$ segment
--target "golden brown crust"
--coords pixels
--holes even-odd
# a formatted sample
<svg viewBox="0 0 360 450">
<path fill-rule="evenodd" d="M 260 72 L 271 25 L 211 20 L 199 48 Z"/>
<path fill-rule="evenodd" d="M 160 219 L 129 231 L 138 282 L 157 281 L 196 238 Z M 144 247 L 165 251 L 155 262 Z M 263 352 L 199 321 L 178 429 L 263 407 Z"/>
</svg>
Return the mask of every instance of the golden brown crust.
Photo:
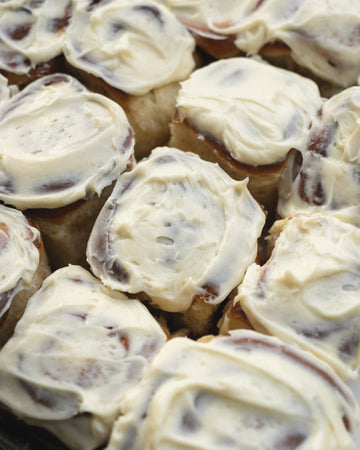
<svg viewBox="0 0 360 450">
<path fill-rule="evenodd" d="M 216 163 L 235 180 L 242 180 L 249 177 L 249 181 L 248 188 L 258 202 L 264 206 L 266 210 L 273 210 L 277 200 L 277 185 L 283 170 L 286 165 L 287 157 L 273 164 L 257 166 L 252 166 L 244 164 L 234 159 L 223 145 L 222 143 L 208 133 L 203 133 L 187 120 L 181 120 L 176 110 L 171 123 L 171 137 L 168 145 L 186 151 L 197 153 L 202 159 Z"/>
<path fill-rule="evenodd" d="M 180 84 L 175 82 L 153 89 L 148 93 L 143 95 L 137 96 L 129 94 L 110 85 L 100 78 L 76 68 L 68 66 L 68 70 L 85 85 L 89 89 L 99 93 L 108 97 L 120 105 L 124 110 L 135 133 L 135 158 L 139 160 L 149 155 L 152 149 L 158 146 L 162 146 L 166 144 L 170 137 L 170 133 L 169 124 L 175 108 L 177 95 L 180 88 Z"/>
<path fill-rule="evenodd" d="M 88 268 L 85 252 L 86 252 L 86 246 L 92 227 L 99 212 L 111 192 L 113 185 L 106 187 L 100 197 L 96 196 L 86 201 L 79 201 L 66 207 L 51 209 L 40 209 L 28 210 L 27 213 L 40 229 L 42 234 L 44 243 L 49 259 L 50 264 L 53 270 L 71 264 L 80 265 L 85 268 Z"/>
</svg>

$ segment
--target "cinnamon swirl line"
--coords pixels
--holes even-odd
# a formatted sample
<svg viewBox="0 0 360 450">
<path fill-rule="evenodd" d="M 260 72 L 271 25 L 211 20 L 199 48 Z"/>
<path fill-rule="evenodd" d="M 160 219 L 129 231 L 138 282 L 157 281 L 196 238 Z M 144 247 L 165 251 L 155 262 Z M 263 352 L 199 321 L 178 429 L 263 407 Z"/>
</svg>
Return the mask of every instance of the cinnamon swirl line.
<svg viewBox="0 0 360 450">
<path fill-rule="evenodd" d="M 12 0 L 1 3 L 0 8 L 0 71 L 9 79 L 12 84 L 23 86 L 37 78 L 64 70 L 62 56 L 62 47 L 67 28 L 71 20 L 74 4 L 72 0 Z"/>
<path fill-rule="evenodd" d="M 286 67 L 302 71 L 302 68 L 321 80 L 326 80 L 329 84 L 344 88 L 355 85 L 359 76 L 360 39 L 359 24 L 360 5 L 357 1 L 347 0 L 342 2 L 322 0 L 315 2 L 308 0 L 293 1 L 283 0 L 268 1 L 264 0 L 211 1 L 203 0 L 197 1 L 157 0 L 166 5 L 193 34 L 199 46 L 216 58 L 234 56 L 242 52 L 249 56 L 261 54 Z"/>
<path fill-rule="evenodd" d="M 22 318 L 18 323 L 14 334 L 0 352 L 0 401 L 25 422 L 50 431 L 71 449 L 94 449 L 106 443 L 113 423 L 120 413 L 123 394 L 139 383 L 148 364 L 168 338 L 166 333 L 139 301 L 127 299 L 124 295 L 108 290 L 86 270 L 78 266 L 69 266 L 56 271 L 45 280 L 42 287 L 30 300 Z"/>
<path fill-rule="evenodd" d="M 196 155 L 173 148 L 164 147 L 153 150 L 149 158 L 139 162 L 133 170 L 120 176 L 111 195 L 97 218 L 88 243 L 87 256 L 92 272 L 111 288 L 129 293 L 143 293 L 145 298 L 161 310 L 171 313 L 182 313 L 178 319 L 196 335 L 201 335 L 212 326 L 212 314 L 217 307 L 240 282 L 248 265 L 255 260 L 257 253 L 257 240 L 261 233 L 265 220 L 264 212 L 248 191 L 246 181 L 236 182 L 216 165 L 202 160 Z"/>
<path fill-rule="evenodd" d="M 170 145 L 197 153 L 206 160 L 217 162 L 231 176 L 236 179 L 243 179 L 249 176 L 249 188 L 255 197 L 269 209 L 273 209 L 276 199 L 277 185 L 290 150 L 294 148 L 301 151 L 305 147 L 310 127 L 322 105 L 322 101 L 317 86 L 310 80 L 285 70 L 273 67 L 260 60 L 245 58 L 231 58 L 215 62 L 193 72 L 189 78 L 183 83 L 177 99 L 176 113 L 172 121 Z"/>
<path fill-rule="evenodd" d="M 193 449 L 202 450 L 215 449 L 262 448 L 290 450 L 295 448 L 321 450 L 325 448 L 354 449 L 355 445 L 350 435 L 359 421 L 358 407 L 349 389 L 336 375 L 329 366 L 295 346 L 286 345 L 280 340 L 251 331 L 235 330 L 228 336 L 209 338 L 200 343 L 184 338 L 176 338 L 166 343 L 152 362 L 142 381 L 124 399 L 124 413 L 115 423 L 107 450 Z"/>
<path fill-rule="evenodd" d="M 94 2 L 88 0 L 79 5 L 73 15 L 73 19 L 66 36 L 64 47 L 65 56 L 72 72 L 85 84 L 93 90 L 103 93 L 117 102 L 123 107 L 135 132 L 136 138 L 135 148 L 137 160 L 149 154 L 154 147 L 165 144 L 169 137 L 168 125 L 172 115 L 179 86 L 179 81 L 186 79 L 193 69 L 195 64 L 193 54 L 195 42 L 186 29 L 167 8 L 150 0 L 117 0 Z"/>
<path fill-rule="evenodd" d="M 71 76 L 63 74 L 53 74 L 35 81 L 5 102 L 0 105 L 0 141 L 1 145 L 0 190 L 0 200 L 30 213 L 39 224 L 53 269 L 71 263 L 85 264 L 85 247 L 94 220 L 118 175 L 132 167 L 134 160 L 133 150 L 134 144 L 134 134 L 121 107 L 106 97 L 92 93 Z"/>
<path fill-rule="evenodd" d="M 245 312 L 247 318 L 256 330 L 278 337 L 287 342 L 294 343 L 324 360 L 345 380 L 357 378 L 360 359 L 360 304 L 359 300 L 360 278 L 359 264 L 360 250 L 360 236 L 359 229 L 332 216 L 319 213 L 307 214 L 298 213 L 291 218 L 275 222 L 270 231 L 270 240 L 274 243 L 270 259 L 262 266 L 255 264 L 251 265 L 247 272 L 230 309 L 222 324 L 221 332 L 225 332 L 232 327 L 232 314 L 239 308 Z"/>
</svg>

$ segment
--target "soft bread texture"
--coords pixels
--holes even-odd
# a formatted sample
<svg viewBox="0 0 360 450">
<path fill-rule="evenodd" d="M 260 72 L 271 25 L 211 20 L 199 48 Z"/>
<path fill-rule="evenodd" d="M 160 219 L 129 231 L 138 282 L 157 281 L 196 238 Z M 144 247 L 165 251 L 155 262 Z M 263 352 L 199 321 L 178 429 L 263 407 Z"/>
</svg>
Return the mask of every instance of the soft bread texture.
<svg viewBox="0 0 360 450">
<path fill-rule="evenodd" d="M 174 107 L 179 81 L 186 79 L 195 66 L 194 52 L 195 42 L 188 30 L 176 18 L 169 9 L 155 1 L 143 0 L 113 0 L 109 2 L 93 2 L 87 1 L 77 7 L 64 44 L 64 51 L 69 67 L 89 88 L 105 94 L 120 104 L 126 112 L 136 135 L 136 155 L 137 159 L 147 156 L 153 148 L 165 144 L 169 136 L 168 126 Z"/>
<path fill-rule="evenodd" d="M 77 202 L 67 207 L 52 209 L 48 209 L 28 210 L 27 213 L 38 225 L 41 231 L 50 264 L 53 270 L 72 264 L 88 268 L 88 264 L 86 260 L 86 247 L 93 226 L 100 211 L 112 190 L 112 185 L 104 189 L 100 197 L 96 195 L 90 199 Z"/>
<path fill-rule="evenodd" d="M 169 141 L 170 135 L 170 124 L 176 104 L 176 99 L 181 85 L 177 82 L 173 82 L 160 87 L 153 88 L 150 92 L 137 96 L 126 93 L 110 85 L 101 79 L 76 68 L 70 67 L 69 69 L 72 74 L 83 82 L 89 89 L 106 96 L 120 105 L 124 110 L 135 133 L 135 158 L 139 160 L 149 155 L 152 149 L 158 146 L 163 146 Z"/>
<path fill-rule="evenodd" d="M 238 57 L 216 61 L 202 68 L 195 70 L 186 81 L 182 83 L 177 100 L 176 110 L 172 120 L 170 145 L 188 151 L 196 152 L 204 159 L 218 163 L 233 178 L 239 180 L 249 177 L 249 188 L 256 199 L 268 209 L 274 209 L 279 181 L 290 151 L 294 148 L 301 152 L 305 146 L 311 125 L 323 103 L 318 88 L 314 82 L 289 71 L 271 66 L 260 59 L 242 58 Z"/>
</svg>

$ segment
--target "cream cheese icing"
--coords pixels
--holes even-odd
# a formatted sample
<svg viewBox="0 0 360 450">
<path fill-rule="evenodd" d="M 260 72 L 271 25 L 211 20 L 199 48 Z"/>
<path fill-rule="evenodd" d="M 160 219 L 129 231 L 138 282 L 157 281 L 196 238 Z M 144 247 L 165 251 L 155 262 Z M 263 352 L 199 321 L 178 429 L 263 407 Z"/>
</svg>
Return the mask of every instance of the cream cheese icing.
<svg viewBox="0 0 360 450">
<path fill-rule="evenodd" d="M 125 114 L 120 106 L 104 96 L 90 92 L 72 77 L 62 74 L 54 74 L 35 81 L 8 101 L 0 105 L 0 199 L 21 209 L 34 208 L 54 208 L 67 205 L 77 200 L 98 194 L 115 180 L 118 175 L 124 171 L 133 159 L 134 138 L 133 133 Z"/>
<path fill-rule="evenodd" d="M 271 66 L 260 60 L 239 57 L 217 61 L 193 72 L 189 79 L 183 82 L 177 100 L 177 109 L 180 119 L 188 121 L 198 129 L 200 134 L 205 133 L 209 134 L 219 141 L 236 161 L 249 165 L 269 165 L 284 159 L 291 148 L 302 150 L 305 145 L 312 121 L 321 107 L 322 101 L 316 84 L 310 80 L 288 71 Z"/>
<path fill-rule="evenodd" d="M 245 1 L 197 0 L 162 0 L 179 18 L 183 22 L 197 33 L 218 40 L 222 36 L 233 36 L 234 44 L 241 50 L 253 55 L 259 52 L 264 45 L 279 40 L 286 44 L 290 48 L 293 59 L 320 77 L 344 87 L 354 85 L 359 74 L 360 43 L 359 24 L 360 4 L 358 0 L 347 0 L 340 2 L 336 0 L 320 0 L 315 2 L 311 0 L 288 0 L 262 1 L 249 0 Z"/>
<path fill-rule="evenodd" d="M 41 289 L 30 299 L 27 308 L 12 337 L 0 352 L 0 400 L 26 421 L 34 425 L 41 426 L 51 431 L 71 448 L 88 450 L 96 448 L 106 441 L 113 421 L 120 413 L 122 395 L 137 384 L 149 361 L 166 341 L 166 334 L 144 306 L 139 301 L 127 299 L 123 294 L 110 291 L 83 268 L 76 266 L 68 266 L 55 272 L 45 280 Z"/>
<path fill-rule="evenodd" d="M 265 42 L 261 43 L 260 38 L 256 46 L 253 31 L 249 34 L 240 32 L 237 37 L 236 44 L 245 51 L 252 53 L 265 43 L 280 40 L 290 47 L 293 59 L 316 75 L 342 87 L 347 87 L 355 84 L 360 71 L 357 61 L 360 57 L 360 41 L 359 24 L 360 4 L 359 0 L 347 0 L 340 2 L 336 0 L 322 0 L 314 2 L 310 0 L 276 0 L 270 2 L 264 1 L 254 16 L 254 20 L 261 22 L 262 33 L 257 32 L 257 37 L 265 35 Z"/>
<path fill-rule="evenodd" d="M 0 265 L 1 269 L 0 290 L 0 324 L 5 318 L 14 297 L 21 290 L 30 286 L 35 273 L 38 267 L 40 260 L 39 245 L 40 247 L 40 234 L 37 228 L 31 225 L 25 217 L 23 213 L 12 208 L 0 204 Z"/>
<path fill-rule="evenodd" d="M 239 303 L 253 326 L 259 331 L 265 332 L 289 342 L 296 344 L 328 362 L 339 374 L 343 379 L 357 378 L 360 359 L 360 303 L 359 299 L 360 283 L 360 233 L 358 228 L 342 222 L 334 217 L 321 214 L 297 214 L 291 218 L 275 222 L 270 231 L 275 244 L 271 257 L 262 267 L 254 263 L 249 268 L 234 300 L 234 305 Z"/>
<path fill-rule="evenodd" d="M 9 85 L 8 81 L 4 76 L 0 74 L 0 103 L 5 100 L 7 100 L 16 93 L 18 92 L 18 88 L 14 85 Z"/>
<path fill-rule="evenodd" d="M 26 0 L 11 0 L 0 3 L 0 68 L 7 71 L 22 74 L 26 74 L 38 64 L 46 62 L 61 54 L 65 31 L 70 21 L 73 7 L 73 2 L 70 0 L 42 0 L 38 1 Z"/>
<path fill-rule="evenodd" d="M 218 41 L 232 35 L 235 41 L 237 34 L 245 29 L 250 34 L 252 28 L 254 34 L 253 39 L 256 39 L 257 44 L 256 34 L 262 31 L 259 21 L 253 20 L 254 12 L 260 7 L 262 2 L 258 0 L 175 0 L 157 0 L 158 2 L 166 5 L 178 18 L 183 23 L 197 35 L 203 36 Z"/>
<path fill-rule="evenodd" d="M 321 117 L 314 122 L 305 151 L 302 156 L 302 165 L 299 172 L 292 175 L 293 170 L 290 163 L 279 189 L 279 199 L 278 210 L 281 217 L 288 217 L 299 211 L 325 211 L 347 222 L 360 226 L 360 216 L 359 212 L 360 200 L 359 177 L 360 166 L 359 161 L 360 129 L 360 87 L 353 87 L 345 90 L 326 101 L 323 107 Z"/>
<path fill-rule="evenodd" d="M 252 331 L 236 330 L 229 336 L 216 338 L 207 343 L 195 342 L 185 338 L 175 338 L 165 344 L 154 359 L 140 384 L 125 397 L 123 414 L 115 424 L 107 450 L 193 449 L 269 449 L 336 450 L 355 449 L 354 444 L 349 434 L 359 421 L 358 407 L 349 389 L 335 374 L 330 367 L 296 347 L 285 345 L 278 339 L 261 335 Z"/>
<path fill-rule="evenodd" d="M 76 10 L 64 44 L 64 52 L 68 61 L 74 66 L 103 79 L 112 86 L 132 95 L 142 95 L 148 93 L 154 88 L 176 81 L 185 79 L 194 68 L 193 50 L 195 46 L 195 42 L 185 27 L 181 25 L 169 10 L 163 6 L 147 0 L 112 0 L 95 3 L 90 1 L 83 2 Z"/>
<path fill-rule="evenodd" d="M 87 258 L 93 271 L 105 284 L 113 289 L 134 293 L 144 291 L 157 306 L 166 311 L 178 312 L 187 310 L 196 296 L 203 296 L 208 303 L 219 303 L 239 284 L 248 265 L 255 260 L 257 252 L 257 240 L 264 225 L 265 215 L 258 203 L 253 199 L 247 188 L 247 180 L 239 182 L 233 180 L 215 164 L 201 160 L 197 155 L 172 148 L 162 147 L 153 150 L 150 158 L 140 161 L 133 170 L 120 176 L 112 194 L 98 217 L 88 243 Z"/>
</svg>

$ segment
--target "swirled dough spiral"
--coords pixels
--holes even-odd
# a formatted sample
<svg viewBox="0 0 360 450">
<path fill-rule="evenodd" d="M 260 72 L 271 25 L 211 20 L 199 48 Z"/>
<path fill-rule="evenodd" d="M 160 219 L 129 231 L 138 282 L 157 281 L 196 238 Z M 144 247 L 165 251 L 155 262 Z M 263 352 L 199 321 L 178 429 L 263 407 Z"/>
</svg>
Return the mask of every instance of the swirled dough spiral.
<svg viewBox="0 0 360 450">
<path fill-rule="evenodd" d="M 26 306 L 29 297 L 39 288 L 42 281 L 50 272 L 44 250 L 39 230 L 32 224 L 28 220 L 23 213 L 7 206 L 0 205 L 0 270 L 1 274 L 0 285 L 0 344 L 3 345 L 10 336 L 17 321 L 21 316 Z"/>
<path fill-rule="evenodd" d="M 292 148 L 302 150 L 306 143 L 310 126 L 322 104 L 318 88 L 314 82 L 289 71 L 277 68 L 259 60 L 239 57 L 217 61 L 193 72 L 189 79 L 183 82 L 177 100 L 177 111 L 181 121 L 187 121 L 197 128 L 200 134 L 207 135 L 218 141 L 235 161 L 252 166 L 261 166 L 273 164 L 283 160 Z"/>
<path fill-rule="evenodd" d="M 0 3 L 0 68 L 10 73 L 29 75 L 38 64 L 46 63 L 62 53 L 62 47 L 67 27 L 71 19 L 73 8 L 73 0 L 11 0 Z"/>
<path fill-rule="evenodd" d="M 87 251 L 88 260 L 93 271 L 105 284 L 113 289 L 132 293 L 145 292 L 152 301 L 165 311 L 178 312 L 187 310 L 196 296 L 200 296 L 210 303 L 218 304 L 239 284 L 248 265 L 255 260 L 257 252 L 257 241 L 265 221 L 264 212 L 247 190 L 246 181 L 236 182 L 216 165 L 202 160 L 197 155 L 166 147 L 154 149 L 149 158 L 139 162 L 133 170 L 120 176 L 111 196 L 100 213 L 90 236 Z"/>
<path fill-rule="evenodd" d="M 280 185 L 278 211 L 281 217 L 289 217 L 299 211 L 317 212 L 325 212 L 337 217 L 345 222 L 360 226 L 360 191 L 359 184 L 360 162 L 359 154 L 360 132 L 360 87 L 353 87 L 345 90 L 329 99 L 324 104 L 321 115 L 314 123 L 301 161 L 300 168 L 296 156 L 290 162 Z"/>
<path fill-rule="evenodd" d="M 359 299 L 360 285 L 360 232 L 358 228 L 342 222 L 334 217 L 318 213 L 309 215 L 305 214 L 298 214 L 289 219 L 275 222 L 271 230 L 271 235 L 275 243 L 271 257 L 262 267 L 254 263 L 248 270 L 234 300 L 234 308 L 239 303 L 254 327 L 258 330 L 277 336 L 287 342 L 295 343 L 328 362 L 339 374 L 343 379 L 357 378 L 360 359 L 360 303 Z"/>
<path fill-rule="evenodd" d="M 67 205 L 78 200 L 98 195 L 122 173 L 132 161 L 134 144 L 133 132 L 121 107 L 106 97 L 92 93 L 74 78 L 64 74 L 57 74 L 47 76 L 33 82 L 9 100 L 0 104 L 0 199 L 21 209 L 36 208 L 55 208 Z"/>
<path fill-rule="evenodd" d="M 230 336 L 218 337 L 206 342 L 195 342 L 185 338 L 177 338 L 166 343 L 154 359 L 142 381 L 125 399 L 123 414 L 115 424 L 107 450 L 194 449 L 251 449 L 288 450 L 298 448 L 304 450 L 343 449 L 355 449 L 354 444 L 349 434 L 359 421 L 358 407 L 350 391 L 327 365 L 296 347 L 283 344 L 280 340 L 250 331 L 238 330 L 232 332 Z"/>
<path fill-rule="evenodd" d="M 354 85 L 359 75 L 360 42 L 359 23 L 360 5 L 357 0 L 345 0 L 341 2 L 334 0 L 273 0 L 269 1 L 265 0 L 225 0 L 161 0 L 160 3 L 166 4 L 177 16 L 185 24 L 190 28 L 198 39 L 205 38 L 206 46 L 210 51 L 223 41 L 221 49 L 235 54 L 236 48 L 251 55 L 257 54 L 265 44 L 281 41 L 289 47 L 294 60 L 321 78 L 343 87 Z"/>
<path fill-rule="evenodd" d="M 64 52 L 67 60 L 74 66 L 103 79 L 110 85 L 131 95 L 143 95 L 155 88 L 186 78 L 193 69 L 195 63 L 192 55 L 195 44 L 193 39 L 184 26 L 179 23 L 175 17 L 167 8 L 148 0 L 118 0 L 104 1 L 95 3 L 89 0 L 82 3 L 74 13 L 72 22 L 68 30 L 64 46 Z"/>
<path fill-rule="evenodd" d="M 78 266 L 69 266 L 55 272 L 45 280 L 43 286 L 30 300 L 27 308 L 12 337 L 0 352 L 0 401 L 13 410 L 15 414 L 29 423 L 47 428 L 67 444 L 71 449 L 95 449 L 107 439 L 112 423 L 120 412 L 121 399 L 124 393 L 138 383 L 149 361 L 166 341 L 167 336 L 160 326 L 139 301 L 129 300 L 123 295 L 106 289 L 90 273 Z"/>
</svg>

